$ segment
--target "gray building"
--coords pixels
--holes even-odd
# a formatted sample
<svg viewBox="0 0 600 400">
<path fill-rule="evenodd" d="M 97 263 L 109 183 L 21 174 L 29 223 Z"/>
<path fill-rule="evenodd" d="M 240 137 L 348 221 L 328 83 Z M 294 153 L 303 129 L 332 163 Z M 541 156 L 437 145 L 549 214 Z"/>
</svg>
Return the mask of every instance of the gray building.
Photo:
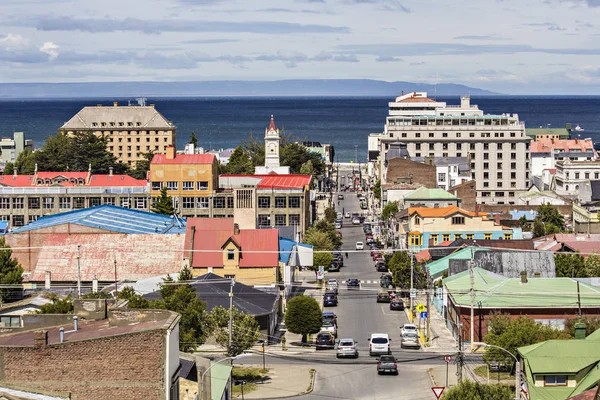
<svg viewBox="0 0 600 400">
<path fill-rule="evenodd" d="M 23 152 L 26 148 L 33 152 L 34 144 L 33 140 L 26 140 L 23 132 L 13 132 L 13 138 L 4 138 L 0 139 L 0 168 L 3 169 L 7 162 L 14 162 L 22 151 Z"/>
</svg>

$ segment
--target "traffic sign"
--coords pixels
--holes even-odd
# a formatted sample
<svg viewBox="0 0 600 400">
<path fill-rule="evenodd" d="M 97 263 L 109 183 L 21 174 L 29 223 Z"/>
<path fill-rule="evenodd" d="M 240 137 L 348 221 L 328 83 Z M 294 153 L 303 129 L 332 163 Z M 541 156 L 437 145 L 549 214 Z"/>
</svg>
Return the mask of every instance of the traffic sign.
<svg viewBox="0 0 600 400">
<path fill-rule="evenodd" d="M 318 272 L 324 273 L 325 269 L 326 268 L 322 265 L 321 264 L 318 268 Z"/>
<path fill-rule="evenodd" d="M 416 298 L 416 289 L 411 289 L 410 292 L 410 298 Z"/>
<path fill-rule="evenodd" d="M 426 309 L 426 307 L 421 303 L 419 303 L 416 307 L 416 311 L 420 312 L 420 313 L 425 311 Z"/>
<path fill-rule="evenodd" d="M 324 278 L 324 274 L 325 276 L 324 272 L 320 271 L 317 271 L 317 279 L 319 280 L 323 280 Z"/>
<path fill-rule="evenodd" d="M 437 399 L 439 400 L 441 396 L 444 391 L 445 387 L 432 387 L 432 390 Z"/>
<path fill-rule="evenodd" d="M 452 356 L 450 355 L 446 355 L 444 356 L 444 360 L 446 363 L 450 363 L 452 360 Z"/>
<path fill-rule="evenodd" d="M 442 297 L 443 293 L 443 289 L 440 287 L 436 289 L 436 296 L 438 297 Z"/>
<path fill-rule="evenodd" d="M 426 319 L 427 317 L 427 313 L 425 310 L 424 312 L 420 312 L 420 318 L 422 319 Z"/>
</svg>

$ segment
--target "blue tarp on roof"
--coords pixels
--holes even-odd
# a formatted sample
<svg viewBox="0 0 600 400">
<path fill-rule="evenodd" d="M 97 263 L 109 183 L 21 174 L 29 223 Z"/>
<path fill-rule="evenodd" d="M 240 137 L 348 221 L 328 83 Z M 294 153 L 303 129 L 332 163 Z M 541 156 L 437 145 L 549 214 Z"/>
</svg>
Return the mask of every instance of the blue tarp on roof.
<svg viewBox="0 0 600 400">
<path fill-rule="evenodd" d="M 5 233 L 7 232 L 8 228 L 8 221 L 0 221 L 0 234 Z"/>
<path fill-rule="evenodd" d="M 286 264 L 288 263 L 291 252 L 294 246 L 296 245 L 307 248 L 312 249 L 313 246 L 303 243 L 298 243 L 290 239 L 284 238 L 279 238 L 279 246 L 280 250 L 279 257 L 279 262 Z"/>
<path fill-rule="evenodd" d="M 130 234 L 148 234 L 152 233 L 163 234 L 185 234 L 186 228 L 186 220 L 181 218 L 175 218 L 159 214 L 138 210 L 109 205 L 102 205 L 94 207 L 71 211 L 63 213 L 41 217 L 37 220 L 14 230 L 10 233 L 17 233 L 70 223 L 73 224 L 86 226 L 116 232 Z"/>
</svg>

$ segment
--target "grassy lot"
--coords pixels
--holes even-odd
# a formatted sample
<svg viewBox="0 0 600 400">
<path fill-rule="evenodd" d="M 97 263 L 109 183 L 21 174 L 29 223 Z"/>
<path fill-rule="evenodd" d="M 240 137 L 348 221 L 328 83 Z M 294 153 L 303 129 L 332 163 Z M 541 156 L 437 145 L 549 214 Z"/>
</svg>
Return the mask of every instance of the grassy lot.
<svg viewBox="0 0 600 400">
<path fill-rule="evenodd" d="M 232 372 L 232 378 L 233 382 L 232 389 L 232 393 L 233 397 L 237 397 L 241 396 L 242 390 L 242 385 L 235 385 L 235 381 L 245 381 L 246 383 L 243 387 L 244 394 L 247 394 L 253 391 L 257 390 L 257 386 L 254 382 L 258 381 L 267 376 L 269 370 L 267 369 L 248 367 L 240 367 L 234 366 Z"/>
<path fill-rule="evenodd" d="M 499 373 L 495 371 L 489 371 L 490 382 L 496 382 L 499 376 L 500 381 L 505 380 L 515 380 L 514 376 L 511 376 L 509 372 L 501 372 Z M 488 375 L 488 365 L 483 365 L 475 368 L 474 371 L 477 376 L 487 379 Z"/>
</svg>

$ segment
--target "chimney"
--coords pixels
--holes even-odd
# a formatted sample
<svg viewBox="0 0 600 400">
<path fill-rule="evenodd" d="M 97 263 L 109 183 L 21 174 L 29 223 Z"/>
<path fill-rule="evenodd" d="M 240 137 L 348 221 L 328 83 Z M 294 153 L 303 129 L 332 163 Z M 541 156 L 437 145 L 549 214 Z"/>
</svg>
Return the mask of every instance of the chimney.
<svg viewBox="0 0 600 400">
<path fill-rule="evenodd" d="M 86 182 L 86 184 L 89 184 L 90 180 L 91 182 L 92 170 L 92 165 L 90 162 L 88 165 L 88 172 Z"/>
<path fill-rule="evenodd" d="M 521 271 L 520 275 L 521 277 L 521 283 L 524 284 L 528 282 L 527 277 L 527 272 L 525 271 Z"/>
<path fill-rule="evenodd" d="M 92 291 L 93 293 L 97 293 L 98 291 L 98 281 L 96 275 L 94 275 L 92 282 Z"/>
<path fill-rule="evenodd" d="M 166 159 L 167 159 L 171 160 L 175 158 L 175 148 L 173 145 L 169 145 L 166 149 Z"/>
<path fill-rule="evenodd" d="M 495 221 L 496 225 L 500 225 L 500 214 L 496 214 L 495 217 Z"/>
<path fill-rule="evenodd" d="M 114 107 L 117 107 L 118 106 L 118 102 L 116 101 L 114 101 L 113 104 Z"/>
<path fill-rule="evenodd" d="M 13 172 L 13 177 L 16 177 L 18 174 L 18 169 L 15 165 Z"/>
<path fill-rule="evenodd" d="M 235 223 L 234 224 L 234 235 L 239 235 L 240 233 L 240 231 L 239 224 Z"/>
<path fill-rule="evenodd" d="M 404 96 L 404 91 L 402 89 L 401 95 Z"/>
<path fill-rule="evenodd" d="M 575 339 L 585 339 L 586 337 L 586 325 L 584 324 L 585 323 L 579 322 L 575 324 Z"/>
<path fill-rule="evenodd" d="M 541 277 L 541 273 L 539 271 L 535 271 L 537 272 L 534 272 L 534 278 L 539 278 Z"/>
<path fill-rule="evenodd" d="M 37 349 L 44 349 L 48 344 L 48 331 L 46 330 L 37 330 L 39 331 L 34 331 L 34 348 Z"/>
<path fill-rule="evenodd" d="M 47 290 L 51 288 L 51 272 L 49 271 L 45 271 L 45 289 L 47 289 Z"/>
<path fill-rule="evenodd" d="M 113 167 L 109 167 L 109 176 L 113 176 Z"/>
<path fill-rule="evenodd" d="M 73 316 L 74 330 L 74 331 L 78 331 L 78 316 L 74 315 L 76 316 Z"/>
<path fill-rule="evenodd" d="M 65 332 L 64 327 L 61 327 L 59 330 L 60 343 L 64 343 L 64 334 Z"/>
</svg>

